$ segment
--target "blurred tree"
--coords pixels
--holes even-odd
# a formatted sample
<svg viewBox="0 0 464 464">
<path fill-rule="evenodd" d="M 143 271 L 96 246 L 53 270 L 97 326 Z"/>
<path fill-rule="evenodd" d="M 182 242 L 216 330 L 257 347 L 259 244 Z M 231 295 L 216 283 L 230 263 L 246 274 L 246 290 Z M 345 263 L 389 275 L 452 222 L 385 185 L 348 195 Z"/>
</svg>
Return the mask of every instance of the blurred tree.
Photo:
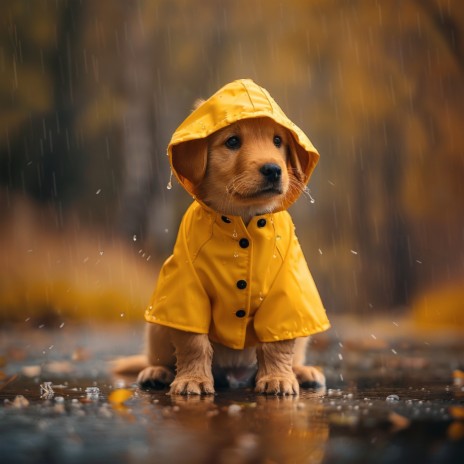
<svg viewBox="0 0 464 464">
<path fill-rule="evenodd" d="M 268 89 L 291 118 L 306 131 L 321 153 L 321 161 L 309 186 L 316 203 L 304 199 L 292 208 L 300 239 L 328 308 L 365 310 L 408 304 L 413 295 L 443 281 L 464 278 L 463 222 L 464 134 L 462 130 L 464 101 L 464 9 L 458 0 L 411 0 L 407 2 L 347 0 L 294 0 L 283 3 L 279 0 L 208 0 L 200 4 L 186 0 L 137 1 L 107 0 L 92 2 L 5 0 L 0 4 L 0 187 L 11 196 L 20 191 L 53 205 L 58 224 L 75 214 L 83 224 L 100 227 L 107 234 L 143 237 L 142 246 L 166 256 L 174 239 L 176 225 L 189 199 L 180 189 L 165 191 L 170 172 L 164 150 L 174 129 L 186 117 L 195 98 L 208 96 L 230 80 L 249 76 Z"/>
<path fill-rule="evenodd" d="M 4 64 L 1 75 L 2 84 L 0 97 L 4 103 L 0 116 L 3 120 L 0 150 L 1 182 L 11 190 L 19 190 L 43 201 L 68 202 L 74 198 L 82 175 L 82 168 L 78 144 L 73 129 L 75 111 L 74 90 L 75 70 L 73 66 L 74 45 L 79 27 L 79 9 L 73 4 L 66 7 L 60 3 L 50 9 L 39 2 L 13 2 L 2 5 L 6 12 L 3 18 L 5 25 L 2 36 Z"/>
</svg>

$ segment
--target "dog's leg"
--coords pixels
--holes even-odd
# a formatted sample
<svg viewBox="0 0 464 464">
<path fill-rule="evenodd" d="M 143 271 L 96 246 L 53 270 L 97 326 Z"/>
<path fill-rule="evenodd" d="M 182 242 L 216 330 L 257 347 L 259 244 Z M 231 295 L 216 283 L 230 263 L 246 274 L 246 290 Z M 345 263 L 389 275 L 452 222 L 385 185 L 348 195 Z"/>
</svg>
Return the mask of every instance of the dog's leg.
<svg viewBox="0 0 464 464">
<path fill-rule="evenodd" d="M 293 359 L 293 370 L 300 386 L 304 388 L 320 388 L 325 386 L 325 375 L 314 366 L 306 366 L 305 363 L 307 345 L 309 341 L 309 337 L 305 337 L 303 338 L 297 338 L 295 342 L 295 351 Z"/>
<path fill-rule="evenodd" d="M 214 394 L 214 384 L 212 372 L 212 360 L 213 350 L 207 334 L 198 334 L 180 331 L 173 329 L 171 339 L 175 348 L 175 352 L 177 365 L 177 374 L 171 385 L 170 394 Z"/>
<path fill-rule="evenodd" d="M 156 324 L 148 323 L 146 327 L 146 339 L 145 343 L 146 349 L 146 353 L 149 365 L 140 372 L 137 380 L 140 385 L 147 387 L 160 389 L 169 386 L 174 379 L 175 360 L 174 353 L 174 347 L 171 341 L 171 335 L 172 329 Z"/>
<path fill-rule="evenodd" d="M 299 392 L 299 386 L 292 368 L 295 340 L 284 340 L 275 342 L 263 343 L 257 347 L 258 368 L 255 391 L 261 393 L 280 395 L 297 395 Z"/>
</svg>

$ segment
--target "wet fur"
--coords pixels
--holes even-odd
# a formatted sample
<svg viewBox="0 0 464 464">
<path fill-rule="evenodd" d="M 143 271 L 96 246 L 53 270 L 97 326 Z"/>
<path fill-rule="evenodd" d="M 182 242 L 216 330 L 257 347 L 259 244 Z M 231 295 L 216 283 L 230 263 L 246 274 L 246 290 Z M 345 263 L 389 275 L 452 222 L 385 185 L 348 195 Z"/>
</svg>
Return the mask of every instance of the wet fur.
<svg viewBox="0 0 464 464">
<path fill-rule="evenodd" d="M 176 171 L 192 183 L 196 197 L 213 209 L 226 215 L 241 216 L 246 224 L 256 215 L 272 212 L 282 206 L 287 195 L 299 194 L 305 189 L 302 181 L 301 168 L 294 150 L 292 137 L 284 128 L 267 118 L 241 120 L 209 136 L 204 147 L 200 143 L 189 159 L 189 164 L 182 165 L 182 159 L 174 160 Z M 154 324 L 147 324 L 146 357 L 132 357 L 132 364 L 136 368 L 144 367 L 138 375 L 138 383 L 158 387 L 170 385 L 170 394 L 214 394 L 214 383 L 213 372 L 233 372 L 240 368 L 256 373 L 255 388 L 257 393 L 291 395 L 299 394 L 299 386 L 322 386 L 326 383 L 323 374 L 316 368 L 304 365 L 308 337 L 260 344 L 255 347 L 237 350 L 211 343 L 207 334 L 190 333 Z M 281 174 L 279 181 L 270 182 L 260 170 L 265 163 L 279 166 Z M 233 135 L 241 140 L 241 146 L 234 151 L 227 147 L 226 142 Z M 115 366 L 117 372 L 128 372 L 131 362 L 127 361 Z M 281 145 L 275 144 L 275 136 L 281 137 Z"/>
</svg>

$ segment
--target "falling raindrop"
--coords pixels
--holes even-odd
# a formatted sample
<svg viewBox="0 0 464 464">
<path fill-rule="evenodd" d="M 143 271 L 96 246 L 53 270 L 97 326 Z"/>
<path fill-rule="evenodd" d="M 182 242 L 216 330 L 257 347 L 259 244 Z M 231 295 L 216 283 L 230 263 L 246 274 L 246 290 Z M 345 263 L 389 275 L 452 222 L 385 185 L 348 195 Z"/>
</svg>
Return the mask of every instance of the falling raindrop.
<svg viewBox="0 0 464 464">
<path fill-rule="evenodd" d="M 310 203 L 314 204 L 315 203 L 315 199 L 312 196 L 308 188 L 306 186 L 304 189 L 304 193 L 309 197 L 310 201 Z"/>
<path fill-rule="evenodd" d="M 387 395 L 386 401 L 389 402 L 398 402 L 400 399 L 398 395 L 393 394 L 388 396 Z"/>
<path fill-rule="evenodd" d="M 172 188 L 172 177 L 173 173 L 171 169 L 170 174 L 170 176 L 169 181 L 166 188 L 169 190 L 173 189 Z"/>
<path fill-rule="evenodd" d="M 134 243 L 137 239 L 137 237 L 134 233 L 133 238 Z"/>
</svg>

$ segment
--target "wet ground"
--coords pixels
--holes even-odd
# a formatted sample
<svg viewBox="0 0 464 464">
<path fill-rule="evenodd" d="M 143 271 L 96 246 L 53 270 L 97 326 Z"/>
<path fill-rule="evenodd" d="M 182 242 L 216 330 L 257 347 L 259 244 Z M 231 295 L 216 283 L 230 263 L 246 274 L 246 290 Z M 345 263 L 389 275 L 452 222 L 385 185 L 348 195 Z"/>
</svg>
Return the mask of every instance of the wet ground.
<svg viewBox="0 0 464 464">
<path fill-rule="evenodd" d="M 0 333 L 0 463 L 302 463 L 464 463 L 464 339 L 457 334 L 441 336 L 412 333 L 405 321 L 358 322 L 354 319 L 331 320 L 334 327 L 327 333 L 314 338 L 309 353 L 311 363 L 322 366 L 327 378 L 327 391 L 303 391 L 299 397 L 268 397 L 256 395 L 249 389 L 221 390 L 213 397 L 169 397 L 165 391 L 142 391 L 129 379 L 112 378 L 108 368 L 108 361 L 118 355 L 133 354 L 141 349 L 142 326 L 92 327 L 74 327 L 70 324 L 42 325 L 29 322 L 23 327 L 4 328 Z"/>
</svg>

